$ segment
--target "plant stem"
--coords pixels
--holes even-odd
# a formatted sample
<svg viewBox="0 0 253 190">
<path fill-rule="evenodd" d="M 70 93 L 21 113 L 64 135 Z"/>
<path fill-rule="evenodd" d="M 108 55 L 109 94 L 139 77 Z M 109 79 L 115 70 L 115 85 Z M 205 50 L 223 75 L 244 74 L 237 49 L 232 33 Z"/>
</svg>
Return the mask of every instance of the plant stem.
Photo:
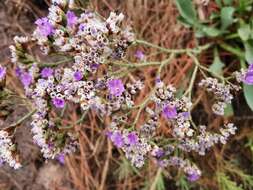
<svg viewBox="0 0 253 190">
<path fill-rule="evenodd" d="M 40 63 L 38 66 L 41 68 L 48 67 L 52 67 L 57 66 L 61 64 L 66 63 L 70 61 L 73 61 L 73 58 L 67 58 L 65 59 L 64 59 L 60 61 L 53 63 Z"/>
<path fill-rule="evenodd" d="M 139 63 L 135 64 L 131 63 L 127 64 L 129 63 L 121 63 L 113 62 L 112 64 L 122 67 L 134 68 L 148 66 L 161 65 L 161 62 L 151 62 Z"/>
<path fill-rule="evenodd" d="M 33 110 L 21 118 L 16 122 L 10 125 L 8 128 L 13 127 L 15 127 L 19 125 L 24 121 L 34 114 L 37 110 L 35 109 Z"/>
<path fill-rule="evenodd" d="M 156 190 L 156 186 L 159 179 L 162 173 L 162 169 L 160 167 L 157 172 L 154 180 L 150 188 L 150 190 Z"/>
<path fill-rule="evenodd" d="M 170 49 L 159 46 L 155 44 L 153 44 L 143 40 L 138 40 L 138 39 L 134 41 L 138 44 L 148 45 L 147 46 L 155 48 L 160 50 L 164 52 L 170 53 L 174 53 L 176 54 L 189 52 L 196 53 L 200 53 L 204 50 L 208 49 L 211 45 L 212 44 L 207 44 L 203 46 L 199 46 L 198 48 L 188 49 L 190 48 L 182 49 Z"/>
<path fill-rule="evenodd" d="M 221 48 L 222 48 L 227 51 L 239 57 L 240 58 L 244 58 L 245 57 L 244 54 L 240 49 L 236 48 L 233 47 L 223 42 L 219 44 Z"/>
</svg>

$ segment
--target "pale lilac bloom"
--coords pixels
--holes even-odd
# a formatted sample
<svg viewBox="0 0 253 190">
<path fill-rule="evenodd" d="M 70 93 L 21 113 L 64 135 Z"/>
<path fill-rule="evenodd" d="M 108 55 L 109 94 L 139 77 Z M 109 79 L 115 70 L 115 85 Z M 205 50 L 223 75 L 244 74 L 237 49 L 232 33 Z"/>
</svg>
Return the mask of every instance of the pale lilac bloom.
<svg viewBox="0 0 253 190">
<path fill-rule="evenodd" d="M 83 77 L 83 75 L 81 71 L 76 71 L 74 74 L 74 78 L 76 81 L 80 81 Z"/>
<path fill-rule="evenodd" d="M 53 69 L 46 67 L 47 68 L 43 68 L 41 72 L 41 76 L 44 78 L 47 78 L 53 75 L 54 71 Z"/>
<path fill-rule="evenodd" d="M 112 136 L 112 138 L 111 136 L 112 141 L 117 148 L 121 148 L 124 144 L 123 137 L 121 133 L 119 132 L 115 132 Z"/>
<path fill-rule="evenodd" d="M 65 162 L 65 156 L 62 152 L 61 154 L 60 154 L 55 158 L 63 165 Z"/>
<path fill-rule="evenodd" d="M 67 11 L 66 18 L 67 16 L 67 26 L 71 28 L 72 28 L 76 25 L 78 17 L 77 19 L 77 17 L 73 11 Z"/>
<path fill-rule="evenodd" d="M 142 52 L 144 51 L 138 50 L 135 52 L 135 57 L 140 60 L 143 60 L 145 58 L 145 54 Z"/>
<path fill-rule="evenodd" d="M 135 132 L 132 132 L 128 134 L 127 137 L 128 143 L 131 145 L 135 145 L 138 141 L 138 137 Z"/>
<path fill-rule="evenodd" d="M 65 100 L 62 98 L 54 98 L 53 101 L 53 105 L 54 103 L 55 107 L 59 108 L 63 108 L 65 105 Z"/>
<path fill-rule="evenodd" d="M 25 73 L 22 73 L 20 79 L 21 77 L 21 81 L 25 88 L 26 87 L 30 86 L 30 84 L 31 84 L 33 79 L 31 75 L 27 72 L 23 72 Z"/>
<path fill-rule="evenodd" d="M 164 106 L 163 111 L 163 115 L 168 119 L 173 119 L 177 117 L 177 111 L 175 107 L 173 106 L 166 105 L 168 106 Z"/>
<path fill-rule="evenodd" d="M 125 90 L 124 86 L 121 80 L 119 79 L 113 79 L 109 81 L 108 84 L 109 91 L 111 95 L 117 96 L 121 96 L 122 94 Z"/>
<path fill-rule="evenodd" d="M 44 17 L 42 18 L 41 18 L 37 20 L 36 21 L 35 23 L 38 27 L 40 34 L 45 37 L 49 37 L 48 36 L 53 34 L 54 30 L 53 25 L 49 22 L 48 18 Z"/>
<path fill-rule="evenodd" d="M 0 67 L 0 81 L 4 79 L 6 74 L 6 68 L 1 66 Z"/>
<path fill-rule="evenodd" d="M 83 31 L 82 32 L 87 28 L 87 24 L 80 24 L 79 27 L 79 31 Z"/>
<path fill-rule="evenodd" d="M 253 83 L 253 64 L 251 64 L 248 69 L 245 75 L 244 79 L 244 83 L 249 84 L 247 85 L 252 85 Z"/>
<path fill-rule="evenodd" d="M 16 76 L 20 78 L 22 74 L 22 69 L 19 67 L 18 66 L 15 70 L 15 72 Z"/>
<path fill-rule="evenodd" d="M 200 173 L 199 175 L 196 171 L 195 173 L 193 172 L 189 175 L 187 175 L 187 179 L 191 182 L 197 181 L 200 177 Z"/>
<path fill-rule="evenodd" d="M 190 113 L 188 112 L 182 112 L 183 117 L 186 119 L 188 119 L 190 117 Z"/>
</svg>

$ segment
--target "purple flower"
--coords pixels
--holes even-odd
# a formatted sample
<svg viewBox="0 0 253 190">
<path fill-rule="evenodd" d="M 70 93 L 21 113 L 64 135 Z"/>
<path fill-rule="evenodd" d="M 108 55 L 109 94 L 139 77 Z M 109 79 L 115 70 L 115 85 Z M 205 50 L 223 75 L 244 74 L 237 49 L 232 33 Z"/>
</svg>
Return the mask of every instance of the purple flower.
<svg viewBox="0 0 253 190">
<path fill-rule="evenodd" d="M 50 68 L 46 67 L 47 68 L 43 68 L 41 72 L 41 75 L 43 78 L 47 78 L 53 75 L 54 70 Z"/>
<path fill-rule="evenodd" d="M 199 174 L 195 172 L 196 173 L 192 172 L 191 174 L 187 175 L 187 179 L 191 182 L 197 181 L 200 177 L 200 175 Z"/>
<path fill-rule="evenodd" d="M 65 162 L 65 156 L 62 152 L 61 154 L 60 154 L 55 158 L 63 165 Z"/>
<path fill-rule="evenodd" d="M 132 132 L 128 134 L 127 137 L 128 143 L 131 145 L 135 145 L 138 141 L 138 137 L 135 132 Z"/>
<path fill-rule="evenodd" d="M 6 68 L 1 66 L 0 67 L 0 81 L 3 80 L 6 74 Z"/>
<path fill-rule="evenodd" d="M 21 77 L 22 73 L 22 69 L 19 67 L 18 67 L 15 69 L 15 73 L 17 77 Z"/>
<path fill-rule="evenodd" d="M 124 86 L 121 80 L 119 79 L 113 79 L 109 81 L 108 84 L 109 91 L 111 95 L 117 96 L 121 96 L 121 95 L 125 90 Z"/>
<path fill-rule="evenodd" d="M 74 78 L 76 81 L 80 81 L 83 77 L 83 76 L 82 72 L 78 71 L 77 70 L 74 74 Z"/>
<path fill-rule="evenodd" d="M 38 26 L 40 34 L 45 37 L 49 36 L 49 35 L 53 34 L 54 30 L 53 25 L 49 22 L 48 18 L 44 17 L 45 18 L 41 18 L 37 20 L 36 20 L 35 24 Z"/>
<path fill-rule="evenodd" d="M 155 154 L 156 157 L 159 158 L 163 156 L 164 156 L 164 152 L 163 149 L 159 148 L 159 150 L 158 148 Z"/>
<path fill-rule="evenodd" d="M 53 105 L 54 103 L 55 107 L 59 108 L 63 108 L 65 105 L 65 100 L 62 98 L 54 98 L 53 101 Z"/>
<path fill-rule="evenodd" d="M 21 77 L 21 81 L 24 86 L 24 87 L 28 87 L 32 82 L 32 80 L 33 80 L 31 75 L 27 72 L 23 72 L 25 73 L 22 73 L 20 79 Z"/>
<path fill-rule="evenodd" d="M 144 51 L 138 50 L 135 52 L 135 57 L 139 59 L 139 60 L 143 60 L 145 58 L 145 54 L 142 52 Z"/>
<path fill-rule="evenodd" d="M 244 82 L 249 85 L 252 85 L 253 83 L 253 64 L 251 64 L 248 69 L 246 73 L 244 78 Z"/>
<path fill-rule="evenodd" d="M 163 110 L 163 115 L 168 119 L 173 119 L 177 117 L 177 111 L 175 107 L 174 106 L 170 106 L 168 105 L 164 107 Z"/>
<path fill-rule="evenodd" d="M 87 25 L 85 24 L 80 24 L 79 27 L 79 31 L 84 31 L 87 27 Z"/>
<path fill-rule="evenodd" d="M 107 137 L 111 140 L 112 140 L 112 138 L 113 132 L 111 131 L 106 131 L 106 133 L 105 133 Z"/>
<path fill-rule="evenodd" d="M 76 25 L 77 21 L 77 17 L 73 11 L 67 11 L 66 18 L 67 16 L 67 26 L 71 28 L 72 28 Z"/>
<path fill-rule="evenodd" d="M 188 112 L 182 112 L 183 117 L 186 119 L 188 119 L 190 117 L 190 113 Z"/>
<path fill-rule="evenodd" d="M 121 148 L 124 144 L 123 137 L 120 132 L 115 132 L 112 137 L 111 136 L 112 141 L 117 148 Z"/>
</svg>

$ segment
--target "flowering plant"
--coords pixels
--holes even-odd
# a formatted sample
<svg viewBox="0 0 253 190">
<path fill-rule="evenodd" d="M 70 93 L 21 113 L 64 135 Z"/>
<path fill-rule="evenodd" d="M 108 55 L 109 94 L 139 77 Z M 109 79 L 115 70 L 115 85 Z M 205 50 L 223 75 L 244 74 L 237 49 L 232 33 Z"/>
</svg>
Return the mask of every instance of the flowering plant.
<svg viewBox="0 0 253 190">
<path fill-rule="evenodd" d="M 252 86 L 252 67 L 236 73 L 231 77 L 224 77 L 199 62 L 200 54 L 211 48 L 214 44 L 206 44 L 190 49 L 167 49 L 141 40 L 137 40 L 131 28 L 124 20 L 124 15 L 111 12 L 108 18 L 103 17 L 94 11 L 78 9 L 74 1 L 60 0 L 53 0 L 48 16 L 39 19 L 35 22 L 36 28 L 32 36 L 20 37 L 16 36 L 14 40 L 15 44 L 10 46 L 11 54 L 11 60 L 15 67 L 16 74 L 23 85 L 26 97 L 32 104 L 33 109 L 22 120 L 7 127 L 0 131 L 0 160 L 7 163 L 15 169 L 22 167 L 13 140 L 14 129 L 28 116 L 32 116 L 31 127 L 34 142 L 38 145 L 45 159 L 56 159 L 79 150 L 78 132 L 74 130 L 74 126 L 65 126 L 61 120 L 66 114 L 66 110 L 74 105 L 83 113 L 77 124 L 81 124 L 86 119 L 87 112 L 94 112 L 101 121 L 101 125 L 104 129 L 104 133 L 116 148 L 123 151 L 126 157 L 134 167 L 140 168 L 146 165 L 148 158 L 159 167 L 164 168 L 174 167 L 183 172 L 189 181 L 193 182 L 199 179 L 203 173 L 187 154 L 191 152 L 203 156 L 209 149 L 217 144 L 225 144 L 231 135 L 235 135 L 236 127 L 232 122 L 226 122 L 216 131 L 212 131 L 206 123 L 195 123 L 192 113 L 195 105 L 194 88 L 203 88 L 212 98 L 213 103 L 211 109 L 215 117 L 224 116 L 233 99 L 233 94 L 240 90 L 239 81 Z M 184 88 L 182 93 L 163 78 L 163 69 L 182 55 L 188 56 L 194 65 L 187 88 Z M 166 54 L 166 58 L 158 62 L 149 61 L 144 52 L 139 50 L 134 54 L 138 62 L 134 63 L 126 59 L 127 51 L 136 44 L 158 49 Z M 131 74 L 142 68 L 151 66 L 158 68 L 150 87 L 145 86 L 142 79 Z M 139 104 L 135 103 L 142 90 L 148 88 L 149 92 Z M 6 73 L 5 67 L 0 67 L 0 81 L 4 81 Z M 168 133 L 162 133 L 158 130 L 164 127 L 168 129 Z M 39 48 L 40 51 L 35 56 L 33 52 Z M 197 76 L 198 72 L 202 74 L 199 82 Z M 238 83 L 233 79 L 238 78 Z M 145 118 L 143 122 L 140 118 Z"/>
</svg>

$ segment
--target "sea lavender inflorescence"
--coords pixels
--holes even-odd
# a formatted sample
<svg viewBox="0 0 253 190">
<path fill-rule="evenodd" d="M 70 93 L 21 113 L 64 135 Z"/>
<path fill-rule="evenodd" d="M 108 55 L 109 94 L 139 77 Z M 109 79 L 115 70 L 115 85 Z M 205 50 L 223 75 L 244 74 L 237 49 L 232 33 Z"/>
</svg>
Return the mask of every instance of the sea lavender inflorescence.
<svg viewBox="0 0 253 190">
<path fill-rule="evenodd" d="M 205 88 L 208 92 L 213 93 L 214 96 L 216 100 L 212 107 L 213 112 L 218 115 L 224 115 L 224 110 L 229 103 L 230 105 L 233 98 L 233 96 L 231 93 L 232 90 L 239 90 L 239 88 L 238 87 L 234 85 L 228 84 L 219 83 L 217 79 L 209 77 L 210 78 L 203 79 L 200 81 L 199 86 Z"/>
<path fill-rule="evenodd" d="M 8 163 L 10 166 L 11 167 L 15 169 L 19 169 L 21 166 L 18 156 L 16 152 L 16 145 L 17 144 L 13 143 L 12 138 L 8 132 L 4 130 L 0 130 L 0 162 L 1 164 L 6 163 Z"/>
<path fill-rule="evenodd" d="M 63 111 L 71 103 L 78 105 L 85 112 L 91 110 L 100 116 L 109 116 L 111 121 L 105 132 L 115 146 L 123 151 L 133 166 L 140 168 L 144 165 L 147 158 L 151 155 L 158 167 L 168 167 L 172 166 L 184 171 L 189 181 L 196 181 L 202 175 L 197 166 L 184 157 L 175 156 L 175 152 L 196 152 L 201 155 L 218 142 L 225 143 L 230 135 L 235 133 L 235 126 L 231 123 L 227 124 L 217 133 L 210 133 L 205 126 L 196 127 L 191 118 L 192 101 L 189 96 L 177 96 L 177 90 L 171 85 L 167 85 L 157 76 L 154 88 L 142 105 L 135 105 L 135 96 L 143 89 L 144 85 L 142 81 L 131 76 L 131 80 L 114 75 L 111 63 L 123 60 L 128 48 L 134 40 L 134 36 L 129 26 L 123 24 L 124 15 L 112 12 L 106 20 L 95 12 L 86 10 L 81 13 L 74 8 L 74 1 L 60 0 L 53 0 L 48 16 L 37 20 L 35 30 L 32 37 L 14 37 L 15 45 L 10 46 L 11 54 L 11 61 L 16 65 L 16 74 L 24 87 L 26 96 L 30 98 L 36 110 L 32 117 L 31 127 L 34 141 L 40 148 L 45 159 L 59 159 L 63 164 L 65 155 L 75 151 L 78 146 L 78 135 L 71 126 L 65 127 L 59 120 L 52 117 L 52 110 Z M 213 106 L 214 114 L 223 115 L 226 104 L 230 104 L 233 97 L 230 91 L 235 88 L 230 85 L 219 83 L 217 79 L 208 78 L 201 81 L 199 85 L 215 95 L 217 101 Z M 28 47 L 31 43 L 39 46 L 41 51 L 49 58 L 58 55 L 60 60 L 49 63 L 44 63 L 30 55 Z M 162 121 L 171 129 L 168 139 L 172 142 L 162 142 L 157 133 Z M 138 50 L 134 56 L 141 61 L 146 60 L 145 55 L 142 51 Z M 139 125 L 138 120 L 143 109 L 147 114 L 145 122 Z M 139 109 L 138 113 L 133 122 L 129 113 L 134 109 Z M 5 75 L 5 69 L 0 67 L 0 78 Z M 10 163 L 9 159 L 5 158 L 3 153 L 3 161 Z"/>
</svg>

